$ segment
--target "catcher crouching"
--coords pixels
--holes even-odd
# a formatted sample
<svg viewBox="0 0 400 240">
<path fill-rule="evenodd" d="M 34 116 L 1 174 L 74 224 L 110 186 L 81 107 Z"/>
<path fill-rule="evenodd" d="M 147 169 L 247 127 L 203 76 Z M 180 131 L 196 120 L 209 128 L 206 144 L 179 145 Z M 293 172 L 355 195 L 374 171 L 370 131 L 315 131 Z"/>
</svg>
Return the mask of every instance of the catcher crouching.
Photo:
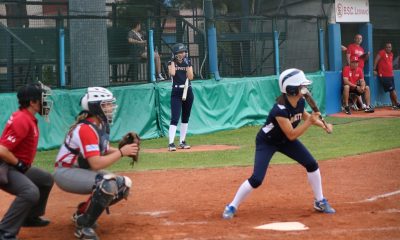
<svg viewBox="0 0 400 240">
<path fill-rule="evenodd" d="M 99 239 L 95 231 L 97 218 L 110 206 L 117 203 L 123 199 L 127 199 L 132 183 L 131 179 L 125 176 L 120 176 L 103 170 L 119 160 L 124 156 L 129 156 L 136 161 L 138 156 L 140 140 L 137 134 L 130 133 L 125 136 L 121 142 L 119 148 L 110 147 L 109 142 L 110 127 L 117 106 L 113 94 L 107 89 L 100 87 L 89 87 L 86 93 L 81 100 L 81 104 L 82 110 L 68 132 L 56 158 L 54 177 L 56 183 L 62 190 L 73 193 L 80 194 L 89 194 L 88 199 L 78 205 L 77 209 L 72 218 L 76 225 L 75 236 L 79 239 Z"/>
</svg>

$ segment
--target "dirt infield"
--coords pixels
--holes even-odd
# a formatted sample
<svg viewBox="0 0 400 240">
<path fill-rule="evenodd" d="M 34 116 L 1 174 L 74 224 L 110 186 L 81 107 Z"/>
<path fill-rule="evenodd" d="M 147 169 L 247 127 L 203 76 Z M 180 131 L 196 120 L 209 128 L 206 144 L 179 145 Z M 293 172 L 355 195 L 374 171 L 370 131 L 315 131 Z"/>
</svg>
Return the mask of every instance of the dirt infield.
<svg viewBox="0 0 400 240">
<path fill-rule="evenodd" d="M 400 149 L 330 160 L 320 162 L 325 194 L 337 211 L 335 215 L 319 214 L 312 209 L 312 195 L 304 170 L 298 165 L 272 165 L 269 170 L 266 182 L 247 199 L 239 209 L 237 217 L 230 221 L 222 220 L 221 214 L 225 204 L 231 200 L 237 188 L 251 173 L 253 167 L 240 167 L 132 172 L 126 174 L 132 178 L 134 185 L 130 198 L 111 208 L 111 215 L 105 215 L 100 218 L 98 232 L 102 240 L 121 239 L 266 239 L 374 239 L 400 239 Z M 21 239 L 74 239 L 73 234 L 74 227 L 70 219 L 77 203 L 86 197 L 66 193 L 55 187 L 50 197 L 46 216 L 53 221 L 47 228 L 23 228 L 20 234 Z M 289 231 L 257 230 L 253 228 L 268 223 L 294 221 L 302 223 L 310 229 L 303 231 Z M 10 195 L 0 192 L 0 215 L 4 214 L 12 199 Z"/>
<path fill-rule="evenodd" d="M 378 107 L 380 108 L 375 108 L 375 112 L 373 113 L 366 113 L 363 111 L 351 111 L 352 115 L 348 115 L 343 112 L 338 113 L 329 115 L 329 116 L 336 117 L 341 117 L 360 118 L 367 118 L 394 117 L 400 117 L 400 110 L 392 110 L 391 107 Z"/>
</svg>

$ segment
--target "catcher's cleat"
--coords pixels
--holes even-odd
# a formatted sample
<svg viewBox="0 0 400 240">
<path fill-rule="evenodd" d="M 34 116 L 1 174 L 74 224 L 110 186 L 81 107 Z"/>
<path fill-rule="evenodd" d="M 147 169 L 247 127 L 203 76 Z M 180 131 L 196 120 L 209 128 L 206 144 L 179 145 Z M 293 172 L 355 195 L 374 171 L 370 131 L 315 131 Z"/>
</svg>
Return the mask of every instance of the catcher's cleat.
<svg viewBox="0 0 400 240">
<path fill-rule="evenodd" d="M 349 106 L 345 106 L 344 108 L 344 112 L 349 115 L 351 115 L 350 107 Z"/>
<path fill-rule="evenodd" d="M 71 219 L 75 225 L 77 224 L 77 220 L 80 215 L 76 212 L 72 215 Z M 95 229 L 99 226 L 98 225 L 96 221 L 91 227 L 91 228 Z"/>
<path fill-rule="evenodd" d="M 323 199 L 319 201 L 314 201 L 314 209 L 320 212 L 333 214 L 334 213 L 336 212 L 335 209 L 332 208 L 328 202 L 326 198 Z"/>
<path fill-rule="evenodd" d="M 168 147 L 168 151 L 172 152 L 170 151 L 176 151 L 176 147 L 174 143 L 170 143 Z"/>
<path fill-rule="evenodd" d="M 180 146 L 181 149 L 190 149 L 191 147 L 191 146 L 186 144 L 186 141 L 182 141 L 179 146 Z"/>
<path fill-rule="evenodd" d="M 222 215 L 223 219 L 227 219 L 228 220 L 233 218 L 236 212 L 236 208 L 232 206 L 227 205 L 224 210 L 223 214 Z"/>
<path fill-rule="evenodd" d="M 98 240 L 100 239 L 97 235 L 93 228 L 87 227 L 81 227 L 77 226 L 74 234 L 76 238 L 86 240 Z"/>
<path fill-rule="evenodd" d="M 374 110 L 371 106 L 367 106 L 364 111 L 367 113 L 373 113 L 374 111 Z"/>
</svg>

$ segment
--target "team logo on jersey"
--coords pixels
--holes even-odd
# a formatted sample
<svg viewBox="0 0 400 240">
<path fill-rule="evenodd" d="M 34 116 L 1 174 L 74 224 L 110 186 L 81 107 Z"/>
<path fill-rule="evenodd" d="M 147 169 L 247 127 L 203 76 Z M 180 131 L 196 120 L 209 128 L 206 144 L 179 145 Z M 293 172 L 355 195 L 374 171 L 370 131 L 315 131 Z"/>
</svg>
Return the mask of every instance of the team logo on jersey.
<svg viewBox="0 0 400 240">
<path fill-rule="evenodd" d="M 9 124 L 9 125 L 13 123 L 13 116 L 10 116 L 9 121 L 8 119 L 7 124 Z"/>
<path fill-rule="evenodd" d="M 178 67 L 177 65 L 176 70 L 186 71 L 186 67 Z"/>
<path fill-rule="evenodd" d="M 96 144 L 92 144 L 90 145 L 86 145 L 85 148 L 86 152 L 99 151 L 99 146 Z"/>
<path fill-rule="evenodd" d="M 293 123 L 297 121 L 300 121 L 302 117 L 302 113 L 298 113 L 296 114 L 290 118 L 290 122 Z"/>
<path fill-rule="evenodd" d="M 7 138 L 7 140 L 13 143 L 16 141 L 16 137 L 9 135 Z"/>
</svg>

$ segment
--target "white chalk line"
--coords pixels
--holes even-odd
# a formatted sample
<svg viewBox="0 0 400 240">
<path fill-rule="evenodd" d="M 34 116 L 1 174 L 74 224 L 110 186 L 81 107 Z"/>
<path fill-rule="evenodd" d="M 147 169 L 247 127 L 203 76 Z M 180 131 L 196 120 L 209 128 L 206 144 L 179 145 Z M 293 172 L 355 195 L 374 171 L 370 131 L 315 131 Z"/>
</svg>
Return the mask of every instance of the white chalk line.
<svg viewBox="0 0 400 240">
<path fill-rule="evenodd" d="M 357 202 L 348 202 L 351 203 L 358 203 L 373 202 L 379 199 L 389 197 L 395 195 L 400 194 L 400 190 L 398 190 L 396 191 L 387 193 L 379 195 L 374 196 Z"/>
</svg>

